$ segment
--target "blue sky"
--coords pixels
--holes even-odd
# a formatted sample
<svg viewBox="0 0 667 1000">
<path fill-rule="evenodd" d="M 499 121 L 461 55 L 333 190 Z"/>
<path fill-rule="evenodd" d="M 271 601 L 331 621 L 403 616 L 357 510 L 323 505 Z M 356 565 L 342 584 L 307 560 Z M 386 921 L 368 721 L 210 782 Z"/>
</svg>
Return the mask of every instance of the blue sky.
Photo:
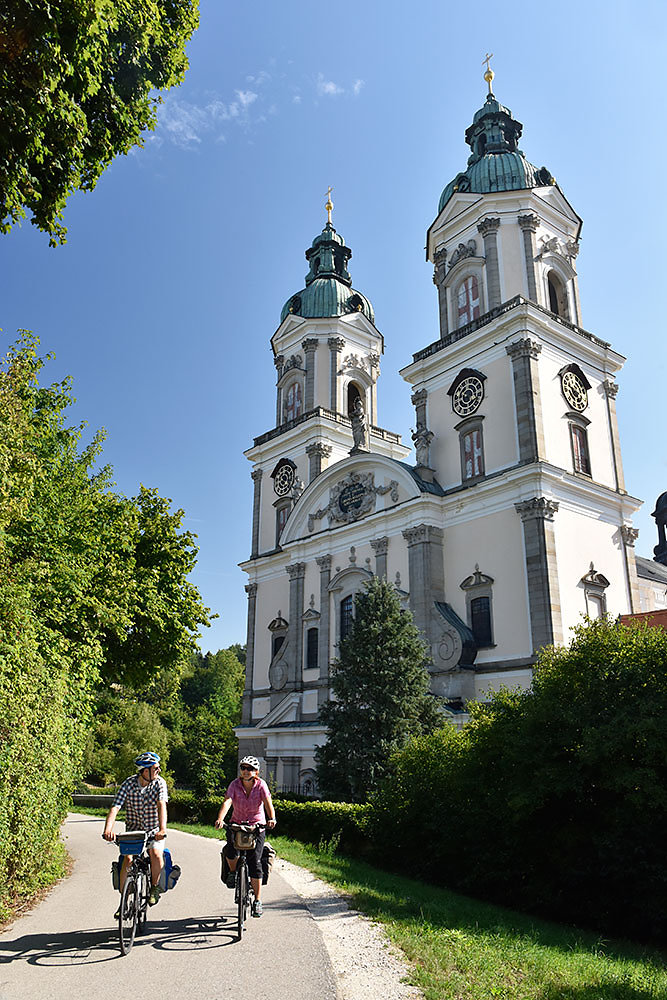
<svg viewBox="0 0 667 1000">
<path fill-rule="evenodd" d="M 38 332 L 44 350 L 57 353 L 44 378 L 74 377 L 75 417 L 107 432 L 104 459 L 113 466 L 119 491 L 134 495 L 140 483 L 157 488 L 187 512 L 186 526 L 197 533 L 201 553 L 193 579 L 219 618 L 201 639 L 204 651 L 245 640 L 245 576 L 236 566 L 250 552 L 251 468 L 242 453 L 275 419 L 274 370 L 269 343 L 285 300 L 304 285 L 306 247 L 323 226 L 326 186 L 333 185 L 334 224 L 354 251 L 350 266 L 354 285 L 371 299 L 386 346 L 378 392 L 380 425 L 408 436 L 414 420 L 409 388 L 396 372 L 437 336 L 437 298 L 423 248 L 442 188 L 467 162 L 464 131 L 485 99 L 482 58 L 492 50 L 496 95 L 525 126 L 521 146 L 531 163 L 548 166 L 584 223 L 578 266 L 584 326 L 628 358 L 617 397 L 627 490 L 646 501 L 637 519 L 639 553 L 650 557 L 657 537 L 651 513 L 657 495 L 667 489 L 667 458 L 663 442 L 665 377 L 664 270 L 665 206 L 662 191 L 666 146 L 664 123 L 665 6 L 656 2 L 458 4 L 419 0 L 411 5 L 363 0 L 328 5 L 294 2 L 242 4 L 202 0 L 200 28 L 189 45 L 190 68 L 182 87 L 166 95 L 157 130 L 143 148 L 113 162 L 92 194 L 76 194 L 67 206 L 68 244 L 55 250 L 28 222 L 0 240 L 0 325 L 9 344 L 20 326 Z"/>
</svg>

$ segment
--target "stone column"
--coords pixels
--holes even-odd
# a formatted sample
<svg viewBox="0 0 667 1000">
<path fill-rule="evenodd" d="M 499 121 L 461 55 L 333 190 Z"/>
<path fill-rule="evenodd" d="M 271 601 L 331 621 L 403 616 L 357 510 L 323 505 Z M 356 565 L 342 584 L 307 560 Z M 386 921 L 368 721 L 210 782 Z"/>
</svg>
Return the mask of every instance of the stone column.
<svg viewBox="0 0 667 1000">
<path fill-rule="evenodd" d="M 287 680 L 285 684 L 285 691 L 291 691 L 301 689 L 303 650 L 303 630 L 302 617 L 304 609 L 304 583 L 306 564 L 302 562 L 298 562 L 285 567 L 290 580 L 289 591 L 289 626 L 287 640 L 289 644 L 286 653 Z"/>
<path fill-rule="evenodd" d="M 444 579 L 443 530 L 433 525 L 421 524 L 401 532 L 408 546 L 410 606 L 416 625 L 430 645 L 432 640 L 430 633 L 431 611 L 434 601 L 444 601 Z"/>
<path fill-rule="evenodd" d="M 501 305 L 501 296 L 497 241 L 497 234 L 500 224 L 500 219 L 487 217 L 478 224 L 478 230 L 483 237 L 486 263 L 488 302 L 488 309 L 490 310 Z"/>
<path fill-rule="evenodd" d="M 339 355 L 345 345 L 344 339 L 339 337 L 329 337 L 328 342 L 330 350 L 330 409 L 334 412 L 339 412 L 338 389 L 338 379 Z"/>
<path fill-rule="evenodd" d="M 301 767 L 301 757 L 281 756 L 280 759 L 282 763 L 282 785 L 283 789 L 298 790 L 299 782 L 299 775 Z"/>
<path fill-rule="evenodd" d="M 448 335 L 448 321 L 447 290 L 445 285 L 446 269 L 446 257 L 447 255 L 445 247 L 435 251 L 434 256 L 434 268 L 433 281 L 437 288 L 439 305 L 440 335 L 442 340 Z"/>
<path fill-rule="evenodd" d="M 518 223 L 523 233 L 524 249 L 528 289 L 528 297 L 532 302 L 538 303 L 535 271 L 535 255 L 534 234 L 536 233 L 540 220 L 536 214 L 530 213 L 518 217 Z"/>
<path fill-rule="evenodd" d="M 320 675 L 320 682 L 318 688 L 318 708 L 329 699 L 329 662 L 330 640 L 330 601 L 329 586 L 331 574 L 332 556 L 327 555 L 315 558 L 320 571 L 320 614 L 318 644 L 318 656 Z"/>
<path fill-rule="evenodd" d="M 523 521 L 527 583 L 532 644 L 534 652 L 545 645 L 562 643 L 563 635 L 553 519 L 559 507 L 559 503 L 545 497 L 536 497 L 514 504 Z"/>
<path fill-rule="evenodd" d="M 256 558 L 259 553 L 260 523 L 261 497 L 261 483 L 263 472 L 262 468 L 256 468 L 250 473 L 254 483 L 253 510 L 252 533 L 251 554 L 251 558 Z"/>
<path fill-rule="evenodd" d="M 411 401 L 416 410 L 416 420 L 417 424 L 421 423 L 425 425 L 427 424 L 427 414 L 426 410 L 427 406 L 427 400 L 428 394 L 426 389 L 421 389 L 412 394 Z"/>
<path fill-rule="evenodd" d="M 247 636 L 244 693 L 242 703 L 242 725 L 252 725 L 252 698 L 254 675 L 254 658 L 256 611 L 256 604 L 258 584 L 253 582 L 245 586 L 248 599 Z"/>
<path fill-rule="evenodd" d="M 387 578 L 387 556 L 389 541 L 388 536 L 383 536 L 379 538 L 370 540 L 370 544 L 375 554 L 376 564 L 376 576 L 379 578 Z"/>
<path fill-rule="evenodd" d="M 526 464 L 542 460 L 545 455 L 545 446 L 537 361 L 542 345 L 528 338 L 524 338 L 507 346 L 506 351 L 512 360 L 520 463 Z"/>
<path fill-rule="evenodd" d="M 306 371 L 304 411 L 308 411 L 314 408 L 315 402 L 315 354 L 318 344 L 317 338 L 307 338 L 301 343 L 305 354 L 305 367 Z"/>
<path fill-rule="evenodd" d="M 271 791 L 276 791 L 277 779 L 277 774 L 278 756 L 273 756 L 271 757 L 267 756 L 265 757 L 267 772 L 265 779 Z"/>
<path fill-rule="evenodd" d="M 313 481 L 323 470 L 323 464 L 324 460 L 328 459 L 332 452 L 332 447 L 324 442 L 320 441 L 312 443 L 306 447 L 306 453 L 309 459 L 309 483 Z"/>
<path fill-rule="evenodd" d="M 635 542 L 639 534 L 639 530 L 629 525 L 623 524 L 620 528 L 621 535 L 623 542 L 627 586 L 630 609 L 630 613 L 641 611 L 641 606 L 634 548 Z"/>
<path fill-rule="evenodd" d="M 276 414 L 276 426 L 280 426 L 282 422 L 282 390 L 279 386 L 277 389 Z M 284 369 L 284 355 L 278 355 L 274 357 L 274 362 L 277 372 L 278 383 L 282 377 Z"/>
<path fill-rule="evenodd" d="M 616 492 L 626 493 L 625 488 L 620 445 L 620 441 L 615 400 L 619 387 L 613 380 L 607 378 L 602 384 L 605 392 L 609 425 L 615 481 Z"/>
</svg>

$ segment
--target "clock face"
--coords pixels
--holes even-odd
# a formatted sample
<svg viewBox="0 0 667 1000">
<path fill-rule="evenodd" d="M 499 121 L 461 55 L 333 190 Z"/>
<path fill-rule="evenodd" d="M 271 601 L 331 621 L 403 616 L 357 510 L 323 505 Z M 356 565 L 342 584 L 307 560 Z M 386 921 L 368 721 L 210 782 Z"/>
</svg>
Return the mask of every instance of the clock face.
<svg viewBox="0 0 667 1000">
<path fill-rule="evenodd" d="M 563 374 L 561 383 L 563 395 L 570 406 L 577 411 L 583 411 L 587 406 L 587 393 L 586 388 L 581 379 L 575 372 L 569 371 Z"/>
<path fill-rule="evenodd" d="M 277 472 L 274 479 L 274 491 L 279 497 L 287 494 L 294 484 L 295 474 L 293 467 L 286 464 L 280 467 Z"/>
<path fill-rule="evenodd" d="M 482 381 L 478 378 L 474 376 L 468 376 L 459 383 L 453 395 L 452 401 L 454 412 L 460 416 L 467 416 L 475 412 L 480 405 L 484 397 L 484 389 Z"/>
</svg>

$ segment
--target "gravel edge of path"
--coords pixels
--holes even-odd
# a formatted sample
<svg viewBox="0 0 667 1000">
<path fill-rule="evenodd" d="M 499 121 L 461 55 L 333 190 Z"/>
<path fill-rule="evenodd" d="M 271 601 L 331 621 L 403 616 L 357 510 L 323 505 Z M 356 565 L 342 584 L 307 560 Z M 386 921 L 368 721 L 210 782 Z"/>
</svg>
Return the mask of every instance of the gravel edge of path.
<svg viewBox="0 0 667 1000">
<path fill-rule="evenodd" d="M 388 1000 L 423 1000 L 423 992 L 403 981 L 412 969 L 406 959 L 389 940 L 380 925 L 352 909 L 345 900 L 329 885 L 316 877 L 310 872 L 278 857 L 275 864 L 281 876 L 303 900 L 319 928 L 336 974 L 341 1000 Z"/>
</svg>

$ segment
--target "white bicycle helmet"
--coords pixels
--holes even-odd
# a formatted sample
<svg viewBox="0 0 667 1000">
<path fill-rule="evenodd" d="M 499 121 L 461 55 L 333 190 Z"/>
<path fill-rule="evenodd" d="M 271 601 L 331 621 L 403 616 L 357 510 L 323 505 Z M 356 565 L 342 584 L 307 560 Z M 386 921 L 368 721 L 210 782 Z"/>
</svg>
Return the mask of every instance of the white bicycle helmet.
<svg viewBox="0 0 667 1000">
<path fill-rule="evenodd" d="M 251 767 L 255 770 L 259 771 L 260 767 L 260 763 L 258 759 L 252 755 L 248 755 L 241 759 L 239 766 L 247 765 Z"/>
</svg>

